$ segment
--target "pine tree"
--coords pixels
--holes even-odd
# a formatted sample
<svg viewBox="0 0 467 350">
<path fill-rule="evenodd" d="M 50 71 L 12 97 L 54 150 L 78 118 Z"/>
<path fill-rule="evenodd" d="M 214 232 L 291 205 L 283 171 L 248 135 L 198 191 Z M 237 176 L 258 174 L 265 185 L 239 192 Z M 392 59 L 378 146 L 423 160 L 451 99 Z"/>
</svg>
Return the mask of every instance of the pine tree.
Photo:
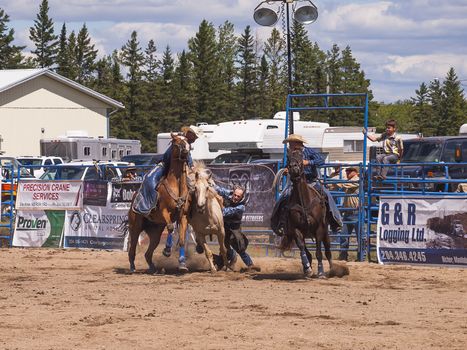
<svg viewBox="0 0 467 350">
<path fill-rule="evenodd" d="M 125 104 L 126 108 L 126 123 L 128 126 L 128 136 L 132 138 L 141 139 L 143 151 L 149 149 L 148 140 L 142 138 L 140 128 L 143 123 L 140 117 L 141 111 L 141 89 L 142 74 L 141 67 L 143 67 L 144 61 L 144 56 L 137 38 L 137 32 L 133 31 L 130 38 L 122 48 L 120 58 L 122 64 L 127 67 L 128 72 L 127 76 Z"/>
<path fill-rule="evenodd" d="M 269 64 L 268 88 L 269 92 L 271 108 L 271 112 L 274 113 L 285 109 L 285 104 L 287 93 L 287 60 L 285 50 L 285 42 L 281 36 L 280 32 L 274 28 L 271 33 L 264 46 L 264 53 Z"/>
<path fill-rule="evenodd" d="M 312 92 L 313 76 L 313 69 L 315 65 L 310 65 L 308 61 L 311 58 L 312 44 L 308 37 L 308 34 L 303 24 L 296 21 L 294 21 L 292 29 L 293 37 L 291 42 L 292 58 L 292 70 L 293 78 L 292 87 L 293 85 L 292 93 L 299 94 L 310 93 Z"/>
<path fill-rule="evenodd" d="M 268 79 L 269 75 L 269 68 L 267 60 L 264 54 L 261 59 L 259 70 L 258 78 L 258 98 L 256 112 L 256 116 L 260 118 L 271 118 L 273 112 L 271 108 L 271 99 L 268 87 L 269 83 Z"/>
<path fill-rule="evenodd" d="M 446 126 L 445 135 L 457 135 L 460 127 L 465 120 L 464 110 L 465 108 L 465 102 L 462 87 L 453 67 L 451 67 L 448 72 L 444 81 L 442 88 L 444 98 L 442 103 L 443 109 L 443 121 Z"/>
<path fill-rule="evenodd" d="M 431 124 L 432 116 L 432 109 L 429 100 L 429 91 L 427 85 L 424 83 L 422 83 L 419 88 L 416 92 L 416 98 L 411 98 L 414 109 L 413 120 L 414 126 L 414 130 L 426 136 L 432 136 L 435 132 L 435 130 Z"/>
<path fill-rule="evenodd" d="M 79 68 L 76 57 L 77 57 L 77 40 L 76 35 L 74 31 L 72 31 L 69 36 L 67 42 L 66 53 L 63 54 L 67 59 L 65 70 L 67 74 L 67 78 L 71 79 L 76 81 L 78 77 L 79 72 Z"/>
<path fill-rule="evenodd" d="M 14 29 L 9 29 L 8 27 L 9 17 L 4 10 L 0 8 L 0 69 L 8 69 L 17 68 L 21 66 L 21 62 L 23 58 L 21 51 L 26 47 L 24 46 L 16 46 L 11 44 L 14 40 Z"/>
<path fill-rule="evenodd" d="M 54 33 L 54 26 L 53 21 L 48 14 L 49 9 L 48 0 L 42 0 L 36 20 L 34 22 L 34 26 L 30 28 L 30 38 L 37 48 L 31 52 L 36 56 L 35 59 L 38 64 L 41 68 L 47 68 L 54 65 L 57 52 L 57 48 L 58 44 L 57 37 Z"/>
<path fill-rule="evenodd" d="M 156 152 L 156 139 L 154 135 L 160 132 L 159 125 L 159 120 L 164 117 L 161 108 L 162 106 L 160 88 L 160 62 L 157 56 L 157 48 L 153 39 L 150 39 L 144 51 L 144 65 L 142 87 L 140 96 L 142 112 L 141 113 L 141 122 L 145 124 L 140 126 L 142 132 L 142 136 L 146 141 L 146 149 L 151 152 Z"/>
<path fill-rule="evenodd" d="M 145 67 L 144 76 L 148 82 L 155 82 L 158 77 L 158 72 L 160 68 L 160 63 L 158 59 L 156 54 L 157 50 L 154 40 L 150 39 L 146 48 L 145 51 L 144 63 Z"/>
<path fill-rule="evenodd" d="M 203 19 L 195 36 L 189 40 L 189 57 L 193 65 L 193 70 L 195 87 L 197 104 L 197 110 L 198 116 L 207 122 L 212 123 L 216 121 L 217 86 L 216 75 L 218 71 L 217 50 L 217 45 L 215 35 L 215 30 L 212 24 Z"/>
<path fill-rule="evenodd" d="M 75 59 L 78 70 L 77 81 L 82 84 L 85 84 L 89 82 L 92 76 L 93 72 L 95 68 L 95 59 L 96 59 L 98 50 L 95 49 L 95 45 L 91 43 L 91 38 L 89 37 L 89 33 L 85 24 L 84 23 L 78 34 L 76 42 Z"/>
<path fill-rule="evenodd" d="M 350 46 L 348 46 L 343 50 L 342 50 L 339 64 L 341 73 L 340 88 L 340 92 L 345 93 L 368 93 L 369 81 L 365 79 L 364 72 L 360 70 L 360 65 L 353 56 Z M 363 115 L 357 111 L 347 110 L 343 110 L 336 114 L 340 125 L 355 126 L 363 125 Z M 338 104 L 348 106 L 361 106 L 364 102 L 360 97 L 347 97 L 345 98 L 339 98 Z"/>
<path fill-rule="evenodd" d="M 111 56 L 111 82 L 106 94 L 108 96 L 118 101 L 123 102 L 125 101 L 126 89 L 121 71 L 118 54 L 117 50 L 114 50 Z M 130 138 L 128 124 L 126 120 L 126 110 L 120 110 L 111 116 L 110 123 L 111 135 L 115 137 L 122 138 Z"/>
<path fill-rule="evenodd" d="M 57 67 L 56 69 L 57 73 L 65 77 L 70 78 L 69 69 L 70 58 L 69 54 L 70 54 L 68 47 L 67 32 L 66 25 L 67 24 L 63 23 L 59 38 L 59 42 L 58 51 L 56 59 Z"/>
<path fill-rule="evenodd" d="M 160 99 L 160 109 L 161 117 L 158 121 L 159 129 L 166 132 L 180 129 L 180 122 L 178 119 L 174 104 L 174 70 L 175 70 L 173 57 L 169 46 L 167 46 L 163 54 L 161 68 L 161 81 L 160 86 L 161 90 Z"/>
<path fill-rule="evenodd" d="M 184 49 L 178 58 L 179 64 L 175 71 L 174 80 L 174 99 L 177 118 L 181 125 L 191 125 L 197 123 L 196 114 L 196 101 L 194 97 L 194 84 L 192 76 L 192 66 Z"/>
<path fill-rule="evenodd" d="M 429 99 L 431 104 L 432 110 L 432 118 L 429 127 L 435 131 L 434 136 L 445 135 L 447 130 L 447 126 L 443 119 L 443 94 L 440 83 L 438 79 L 434 79 L 434 80 L 430 82 L 429 89 Z"/>
<path fill-rule="evenodd" d="M 235 57 L 237 49 L 237 38 L 234 32 L 234 25 L 227 21 L 219 27 L 218 34 L 219 38 L 218 43 L 217 56 L 218 54 L 217 67 L 218 69 L 217 86 L 216 121 L 221 120 L 223 121 L 239 117 L 238 110 L 235 83 L 236 74 L 235 61 Z"/>
<path fill-rule="evenodd" d="M 327 70 L 326 68 L 328 87 L 329 93 L 337 93 L 341 92 L 341 82 L 342 78 L 341 63 L 341 54 L 340 49 L 337 44 L 334 44 L 331 50 L 327 52 Z"/>
<path fill-rule="evenodd" d="M 257 89 L 257 74 L 256 59 L 254 51 L 254 40 L 251 34 L 251 27 L 248 25 L 241 36 L 238 40 L 238 45 L 239 45 L 237 57 L 237 62 L 239 65 L 239 81 L 238 85 L 240 93 L 241 109 L 243 118 L 250 119 L 256 117 L 255 114 L 258 90 Z"/>
</svg>

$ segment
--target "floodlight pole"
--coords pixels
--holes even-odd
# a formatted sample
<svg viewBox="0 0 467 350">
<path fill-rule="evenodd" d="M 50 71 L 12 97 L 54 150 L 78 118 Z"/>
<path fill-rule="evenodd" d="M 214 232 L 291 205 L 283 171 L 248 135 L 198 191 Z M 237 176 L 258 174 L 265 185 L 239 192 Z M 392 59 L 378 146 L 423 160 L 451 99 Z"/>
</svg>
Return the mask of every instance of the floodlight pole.
<svg viewBox="0 0 467 350">
<path fill-rule="evenodd" d="M 289 6 L 290 0 L 283 0 L 286 4 L 286 26 L 287 50 L 288 72 L 288 95 L 292 94 L 292 68 L 291 51 L 290 28 L 290 23 Z M 289 134 L 294 134 L 294 127 L 293 112 L 287 114 L 289 130 Z"/>
</svg>

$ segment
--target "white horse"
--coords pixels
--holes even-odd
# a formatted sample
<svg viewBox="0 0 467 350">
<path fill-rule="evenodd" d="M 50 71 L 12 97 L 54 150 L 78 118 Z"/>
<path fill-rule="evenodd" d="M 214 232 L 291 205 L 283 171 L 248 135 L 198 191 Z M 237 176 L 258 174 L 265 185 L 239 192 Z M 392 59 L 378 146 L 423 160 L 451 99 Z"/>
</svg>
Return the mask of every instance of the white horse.
<svg viewBox="0 0 467 350">
<path fill-rule="evenodd" d="M 218 240 L 220 254 L 224 261 L 224 266 L 227 266 L 227 252 L 224 244 L 225 234 L 222 210 L 222 200 L 213 187 L 213 183 L 211 175 L 205 167 L 203 163 L 195 162 L 194 167 L 194 180 L 192 175 L 191 177 L 194 184 L 194 191 L 192 197 L 190 213 L 188 215 L 188 223 L 192 226 L 195 233 L 196 242 L 202 245 L 207 259 L 210 265 L 210 269 L 213 273 L 217 271 L 213 259 L 213 255 L 206 242 L 206 235 L 216 235 Z"/>
</svg>

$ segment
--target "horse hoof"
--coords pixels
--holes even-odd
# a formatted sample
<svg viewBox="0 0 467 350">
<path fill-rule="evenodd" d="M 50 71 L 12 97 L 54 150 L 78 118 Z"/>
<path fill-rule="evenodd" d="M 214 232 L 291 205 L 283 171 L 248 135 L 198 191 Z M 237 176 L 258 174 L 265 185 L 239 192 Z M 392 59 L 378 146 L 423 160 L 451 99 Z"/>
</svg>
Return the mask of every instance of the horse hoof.
<svg viewBox="0 0 467 350">
<path fill-rule="evenodd" d="M 186 265 L 187 264 L 180 264 L 178 268 L 179 272 L 182 273 L 187 273 L 189 271 Z"/>
<path fill-rule="evenodd" d="M 171 248 L 165 247 L 162 252 L 162 254 L 166 257 L 170 257 L 171 255 Z"/>
<path fill-rule="evenodd" d="M 326 279 L 327 277 L 325 273 L 324 272 L 320 272 L 318 275 L 318 278 L 321 279 Z"/>
<path fill-rule="evenodd" d="M 311 268 L 307 268 L 304 272 L 305 277 L 307 278 L 311 278 L 313 274 L 313 272 Z"/>
</svg>

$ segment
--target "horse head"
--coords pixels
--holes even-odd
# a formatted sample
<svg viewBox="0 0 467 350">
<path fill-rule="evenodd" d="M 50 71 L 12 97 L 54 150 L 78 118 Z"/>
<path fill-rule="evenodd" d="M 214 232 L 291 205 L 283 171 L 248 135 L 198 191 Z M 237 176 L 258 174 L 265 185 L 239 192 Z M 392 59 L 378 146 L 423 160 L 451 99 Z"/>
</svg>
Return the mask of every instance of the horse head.
<svg viewBox="0 0 467 350">
<path fill-rule="evenodd" d="M 209 185 L 210 175 L 209 179 L 203 171 L 197 170 L 195 173 L 195 188 L 194 193 L 197 213 L 204 213 L 206 209 L 207 200 Z"/>
<path fill-rule="evenodd" d="M 304 173 L 303 156 L 303 151 L 299 150 L 293 150 L 289 155 L 289 162 L 288 167 L 290 176 L 292 181 L 296 180 L 302 177 L 303 173 Z"/>
<path fill-rule="evenodd" d="M 174 158 L 182 161 L 186 161 L 188 157 L 190 149 L 190 146 L 186 137 L 176 134 L 172 133 L 171 135 L 172 139 L 172 147 L 173 145 L 172 156 Z"/>
</svg>

